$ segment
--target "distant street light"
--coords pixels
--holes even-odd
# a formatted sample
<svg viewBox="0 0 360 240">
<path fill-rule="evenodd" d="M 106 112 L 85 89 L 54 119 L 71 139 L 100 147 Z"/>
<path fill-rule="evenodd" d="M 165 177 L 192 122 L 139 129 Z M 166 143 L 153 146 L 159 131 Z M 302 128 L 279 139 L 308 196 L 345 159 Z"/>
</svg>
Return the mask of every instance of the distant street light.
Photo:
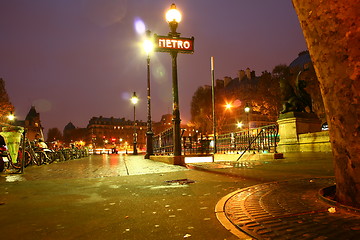
<svg viewBox="0 0 360 240">
<path fill-rule="evenodd" d="M 149 57 L 150 53 L 152 53 L 154 49 L 154 44 L 152 39 L 151 38 L 151 32 L 152 31 L 148 30 L 146 32 L 146 38 L 143 44 L 143 46 L 144 50 L 148 57 Z"/>
<path fill-rule="evenodd" d="M 247 119 L 248 129 L 250 129 L 249 114 L 251 110 L 250 106 L 249 106 L 247 102 L 246 105 L 244 109 L 245 112 L 247 116 Z"/>
<path fill-rule="evenodd" d="M 230 110 L 232 108 L 232 104 L 230 103 L 226 103 L 225 108 L 227 109 L 225 110 Z"/>
<path fill-rule="evenodd" d="M 9 113 L 9 116 L 8 114 L 7 118 L 10 122 L 14 122 L 15 118 L 15 115 L 13 113 Z"/>
<path fill-rule="evenodd" d="M 134 92 L 132 98 L 130 99 L 134 106 L 134 126 L 133 143 L 133 155 L 137 155 L 138 154 L 137 151 L 137 140 L 136 123 L 136 105 L 139 99 L 138 98 L 136 95 L 136 92 Z"/>
<path fill-rule="evenodd" d="M 244 110 L 246 113 L 249 113 L 251 109 L 248 105 L 247 103 L 246 106 Z"/>
<path fill-rule="evenodd" d="M 233 106 L 231 102 L 230 103 L 226 101 L 224 107 L 224 113 L 223 111 L 224 119 L 224 123 L 225 123 L 223 131 L 228 132 L 232 131 L 233 127 L 232 123 L 230 123 L 232 118 L 231 113 L 232 115 L 232 110 Z M 226 116 L 227 115 L 229 116 Z"/>
<path fill-rule="evenodd" d="M 147 103 L 148 117 L 147 121 L 146 144 L 147 147 L 146 152 L 145 159 L 150 159 L 150 156 L 153 155 L 153 146 L 152 141 L 153 133 L 152 129 L 151 110 L 151 101 L 150 80 L 150 54 L 153 50 L 154 49 L 154 45 L 152 40 L 150 36 L 151 32 L 149 30 L 146 32 L 147 38 L 144 42 L 143 46 L 145 51 L 147 55 Z"/>
<path fill-rule="evenodd" d="M 121 138 L 119 138 L 119 149 L 120 151 L 122 147 L 122 143 L 123 139 Z"/>
<path fill-rule="evenodd" d="M 238 127 L 236 128 L 242 128 L 244 124 L 241 122 L 237 122 L 236 126 Z"/>
</svg>

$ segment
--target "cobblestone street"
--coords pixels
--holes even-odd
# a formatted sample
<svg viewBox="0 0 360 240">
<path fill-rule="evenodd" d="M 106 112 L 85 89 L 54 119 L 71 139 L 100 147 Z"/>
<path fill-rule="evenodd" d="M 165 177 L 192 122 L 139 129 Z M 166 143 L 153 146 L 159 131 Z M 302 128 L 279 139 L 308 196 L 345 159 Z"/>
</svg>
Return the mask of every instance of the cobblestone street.
<svg viewBox="0 0 360 240">
<path fill-rule="evenodd" d="M 186 171 L 187 169 L 183 167 L 160 163 L 145 159 L 143 155 L 134 156 L 122 154 L 121 155 L 115 154 L 112 155 L 105 154 L 101 155 L 91 155 L 87 158 L 71 160 L 62 162 L 54 163 L 47 165 L 29 167 L 24 169 L 24 174 L 20 175 L 6 175 L 5 178 L 0 178 L 0 181 L 6 181 L 29 180 L 27 181 L 38 180 L 65 179 L 78 178 L 96 178 L 121 176 L 167 172 L 178 171 Z"/>
</svg>

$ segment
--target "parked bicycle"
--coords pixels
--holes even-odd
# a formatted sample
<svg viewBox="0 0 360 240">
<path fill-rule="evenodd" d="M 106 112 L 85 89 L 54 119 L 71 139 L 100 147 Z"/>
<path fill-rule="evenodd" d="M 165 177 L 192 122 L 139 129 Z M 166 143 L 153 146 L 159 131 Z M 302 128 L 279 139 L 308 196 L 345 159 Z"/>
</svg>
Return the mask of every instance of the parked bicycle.
<svg viewBox="0 0 360 240">
<path fill-rule="evenodd" d="M 13 160 L 6 146 L 7 145 L 4 145 L 0 146 L 0 172 L 1 172 L 5 169 L 13 168 L 16 169 L 20 169 L 22 166 L 23 154 L 25 154 L 24 162 L 30 161 L 31 158 L 28 152 L 24 152 L 19 149 L 17 159 L 15 160 Z"/>
<path fill-rule="evenodd" d="M 18 151 L 18 155 L 16 161 L 13 160 L 11 156 L 4 141 L 2 145 L 0 140 L 0 172 L 4 170 L 5 169 L 11 169 L 9 168 L 20 169 L 22 166 L 22 161 L 24 161 L 24 167 L 26 167 L 32 164 L 39 165 L 43 164 L 47 157 L 46 156 L 42 151 L 35 151 L 34 148 L 30 142 L 26 137 L 26 139 L 23 139 L 22 137 L 20 146 Z M 25 140 L 25 150 L 22 149 L 23 143 L 24 140 Z"/>
<path fill-rule="evenodd" d="M 21 169 L 23 164 L 24 168 L 30 165 L 37 165 L 48 164 L 52 163 L 56 161 L 58 162 L 81 158 L 89 155 L 87 148 L 82 149 L 74 148 L 65 148 L 57 149 L 56 151 L 48 148 L 44 144 L 40 144 L 36 141 L 29 141 L 29 139 L 22 137 L 20 144 L 16 161 L 12 159 L 4 140 L 0 135 L 0 173 L 5 169 Z"/>
</svg>

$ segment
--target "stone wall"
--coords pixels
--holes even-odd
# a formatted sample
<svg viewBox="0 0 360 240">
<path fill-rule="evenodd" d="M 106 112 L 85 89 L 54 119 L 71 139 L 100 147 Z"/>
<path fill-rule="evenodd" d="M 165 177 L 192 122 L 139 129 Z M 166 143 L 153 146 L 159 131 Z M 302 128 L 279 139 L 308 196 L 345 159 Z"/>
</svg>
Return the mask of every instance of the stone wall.
<svg viewBox="0 0 360 240">
<path fill-rule="evenodd" d="M 329 137 L 329 133 L 328 131 L 324 131 L 322 132 L 309 133 L 303 134 L 299 134 L 299 142 L 300 152 L 332 152 L 331 145 Z"/>
<path fill-rule="evenodd" d="M 185 157 L 184 155 L 180 156 L 159 156 L 153 155 L 155 156 L 150 156 L 150 160 L 161 162 L 162 162 L 174 165 L 185 165 Z"/>
<path fill-rule="evenodd" d="M 274 159 L 274 153 L 260 153 L 246 152 L 241 158 L 239 161 L 262 161 Z M 226 161 L 237 161 L 237 160 L 241 154 L 214 154 L 214 160 L 215 162 Z"/>
</svg>

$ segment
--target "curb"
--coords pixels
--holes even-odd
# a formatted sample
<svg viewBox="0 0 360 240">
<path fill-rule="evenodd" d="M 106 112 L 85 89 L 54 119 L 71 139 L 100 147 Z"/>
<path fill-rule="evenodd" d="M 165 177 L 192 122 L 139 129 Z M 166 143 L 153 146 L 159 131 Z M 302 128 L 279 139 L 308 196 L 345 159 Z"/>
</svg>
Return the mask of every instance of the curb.
<svg viewBox="0 0 360 240">
<path fill-rule="evenodd" d="M 219 200 L 215 207 L 215 214 L 219 222 L 229 231 L 236 236 L 241 239 L 250 240 L 255 239 L 250 236 L 242 231 L 238 228 L 227 218 L 226 213 L 224 208 L 226 203 L 230 198 L 238 193 L 243 190 L 238 190 L 236 191 L 231 193 L 225 196 Z"/>
<path fill-rule="evenodd" d="M 230 193 L 220 199 L 215 206 L 215 213 L 219 222 L 230 232 L 241 239 L 274 239 L 278 237 L 283 237 L 287 239 L 299 239 L 305 236 L 311 237 L 311 239 L 357 239 L 360 233 L 359 224 L 359 215 L 354 210 L 333 201 L 333 204 L 328 201 L 323 200 L 320 195 L 325 191 L 325 196 L 328 194 L 326 185 L 333 182 L 333 177 L 318 177 L 316 178 L 310 178 L 294 179 L 282 181 L 276 181 L 253 185 L 249 187 L 243 188 Z M 305 184 L 304 192 L 310 192 L 311 196 L 305 199 L 306 194 L 301 194 L 289 200 L 280 193 L 281 200 L 277 199 L 269 201 L 271 194 L 277 194 L 282 191 L 286 194 L 289 190 L 296 195 L 298 193 L 293 191 L 293 187 L 298 185 Z M 330 211 L 329 206 L 334 205 L 345 211 Z M 334 226 L 334 223 L 338 227 L 341 235 L 332 231 L 330 226 Z M 327 222 L 327 227 L 320 221 L 313 220 L 321 220 Z M 250 202 L 256 200 L 256 204 Z M 315 223 L 313 228 L 309 227 Z M 248 205 L 241 203 L 248 202 Z M 312 185 L 314 181 L 317 185 Z M 303 202 L 304 208 L 301 207 Z M 281 211 L 285 208 L 286 211 Z"/>
<path fill-rule="evenodd" d="M 332 186 L 320 189 L 318 192 L 318 197 L 323 201 L 331 205 L 339 208 L 351 213 L 360 215 L 360 209 L 342 204 L 334 200 L 329 197 L 329 193 L 333 191 L 336 191 L 336 185 L 334 185 Z"/>
<path fill-rule="evenodd" d="M 233 173 L 225 171 L 218 171 L 211 168 L 205 168 L 197 166 L 196 166 L 189 164 L 185 164 L 185 167 L 188 169 L 194 170 L 207 172 L 217 174 L 226 176 L 231 177 L 243 179 L 259 181 L 262 181 L 262 179 L 260 178 L 248 176 L 245 176 L 237 173 Z"/>
<path fill-rule="evenodd" d="M 219 171 L 214 170 L 210 168 L 206 168 L 195 166 L 190 164 L 186 164 L 185 167 L 188 169 L 201 171 L 214 173 L 217 174 L 224 175 L 232 177 L 242 178 L 246 178 L 244 177 L 239 175 L 239 174 Z"/>
</svg>

